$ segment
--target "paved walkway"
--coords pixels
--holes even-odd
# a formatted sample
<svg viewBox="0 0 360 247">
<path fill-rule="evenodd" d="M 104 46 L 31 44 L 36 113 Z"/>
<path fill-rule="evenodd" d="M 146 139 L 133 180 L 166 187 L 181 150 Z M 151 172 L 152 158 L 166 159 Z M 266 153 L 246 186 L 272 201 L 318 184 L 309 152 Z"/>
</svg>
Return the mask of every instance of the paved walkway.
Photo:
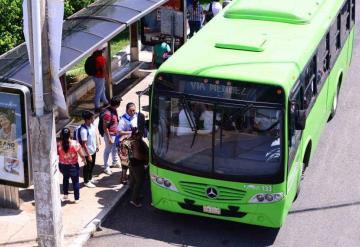
<svg viewBox="0 0 360 247">
<path fill-rule="evenodd" d="M 95 178 L 98 182 L 96 189 L 84 187 L 82 177 L 80 179 L 81 184 L 80 197 L 80 204 L 73 204 L 73 195 L 69 194 L 70 202 L 66 203 L 62 203 L 63 215 L 63 222 L 65 238 L 65 242 L 64 246 L 80 246 L 89 238 L 91 234 L 126 192 L 128 186 L 119 185 L 121 168 L 112 168 L 113 172 L 111 176 L 104 174 L 102 169 L 103 159 L 102 155 L 103 151 L 103 146 L 101 146 L 96 161 L 96 166 L 94 170 Z M 0 246 L 36 246 L 36 221 L 34 195 L 33 187 L 20 190 L 20 197 L 22 201 L 20 210 L 0 209 Z M 149 86 L 153 79 L 154 71 L 145 71 L 146 77 L 141 79 L 132 89 L 122 96 L 123 100 L 121 105 L 118 109 L 119 114 L 124 114 L 126 103 L 133 102 L 138 106 L 138 97 L 135 92 L 143 90 Z M 83 102 L 77 108 L 92 108 L 91 99 L 85 97 Z M 140 61 L 150 61 L 152 55 L 148 52 L 140 52 Z M 144 95 L 141 99 L 141 105 L 144 106 L 148 105 L 148 97 Z M 62 182 L 62 176 L 58 179 Z M 149 114 L 144 112 L 146 116 Z"/>
</svg>

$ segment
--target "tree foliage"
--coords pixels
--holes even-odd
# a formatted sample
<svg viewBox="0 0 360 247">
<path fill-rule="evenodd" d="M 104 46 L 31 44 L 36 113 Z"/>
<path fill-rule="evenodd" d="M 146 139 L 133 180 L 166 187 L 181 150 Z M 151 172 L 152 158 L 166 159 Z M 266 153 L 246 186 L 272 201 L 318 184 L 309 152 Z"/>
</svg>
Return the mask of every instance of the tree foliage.
<svg viewBox="0 0 360 247">
<path fill-rule="evenodd" d="M 23 42 L 24 42 L 23 31 L 23 24 L 22 17 L 23 19 L 22 8 L 22 4 L 23 0 L 0 0 L 0 54 L 1 54 L 13 48 Z M 83 8 L 89 5 L 96 0 L 65 0 L 64 8 L 64 12 L 65 18 L 69 16 Z"/>
<path fill-rule="evenodd" d="M 3 53 L 8 50 L 19 44 L 23 41 L 22 26 L 22 0 L 0 0 L 0 53 Z"/>
</svg>

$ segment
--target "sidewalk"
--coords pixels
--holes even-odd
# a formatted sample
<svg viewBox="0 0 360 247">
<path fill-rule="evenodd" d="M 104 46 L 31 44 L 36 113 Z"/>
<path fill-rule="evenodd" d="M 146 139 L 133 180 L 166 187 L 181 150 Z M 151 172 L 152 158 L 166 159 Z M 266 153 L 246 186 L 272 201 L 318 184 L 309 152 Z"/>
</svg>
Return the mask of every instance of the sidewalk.
<svg viewBox="0 0 360 247">
<path fill-rule="evenodd" d="M 103 145 L 101 145 L 100 150 L 97 155 L 94 171 L 95 179 L 98 181 L 97 188 L 88 188 L 83 186 L 82 171 L 80 179 L 80 204 L 73 204 L 74 199 L 72 193 L 69 196 L 70 201 L 66 203 L 62 202 L 63 224 L 65 238 L 64 241 L 64 246 L 82 246 L 101 223 L 116 204 L 126 192 L 129 187 L 119 184 L 121 168 L 112 168 L 113 174 L 110 176 L 104 174 L 102 166 L 103 162 Z M 36 241 L 36 221 L 34 195 L 33 187 L 20 190 L 21 206 L 19 210 L 4 209 L 0 207 L 0 246 L 37 246 Z M 144 78 L 140 79 L 138 83 L 129 91 L 122 95 L 123 101 L 118 109 L 119 115 L 125 113 L 125 107 L 128 102 L 134 102 L 138 109 L 138 100 L 137 91 L 142 91 L 150 85 L 153 79 L 155 71 L 145 71 L 144 74 L 149 74 Z M 93 105 L 91 99 L 91 94 L 87 94 L 75 110 L 84 109 L 93 109 Z M 147 52 L 140 52 L 140 60 L 149 62 L 152 56 Z M 148 96 L 142 96 L 141 101 L 141 106 L 148 106 Z M 119 94 L 119 90 L 114 89 L 114 95 Z M 59 180 L 62 185 L 62 178 L 61 174 Z M 149 112 L 143 112 L 147 117 Z M 98 118 L 95 123 L 97 126 Z"/>
</svg>

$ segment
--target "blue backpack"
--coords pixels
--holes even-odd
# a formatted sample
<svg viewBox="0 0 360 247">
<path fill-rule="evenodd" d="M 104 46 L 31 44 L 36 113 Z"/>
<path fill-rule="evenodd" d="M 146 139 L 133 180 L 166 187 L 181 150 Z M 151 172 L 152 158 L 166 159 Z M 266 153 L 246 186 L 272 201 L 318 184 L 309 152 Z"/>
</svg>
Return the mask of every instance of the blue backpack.
<svg viewBox="0 0 360 247">
<path fill-rule="evenodd" d="M 87 132 L 87 137 L 89 137 L 89 131 L 86 125 L 85 124 L 81 124 L 81 125 L 75 128 L 73 136 L 74 140 L 76 140 L 81 144 L 82 144 L 81 131 L 82 128 L 85 128 Z"/>
</svg>

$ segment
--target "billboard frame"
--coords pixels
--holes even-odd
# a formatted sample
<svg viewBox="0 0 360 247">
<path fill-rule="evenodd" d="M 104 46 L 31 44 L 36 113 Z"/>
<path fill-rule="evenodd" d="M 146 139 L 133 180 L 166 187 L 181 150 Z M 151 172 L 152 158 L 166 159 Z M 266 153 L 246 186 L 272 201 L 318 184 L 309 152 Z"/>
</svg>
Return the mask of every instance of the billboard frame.
<svg viewBox="0 0 360 247">
<path fill-rule="evenodd" d="M 0 178 L 0 184 L 18 187 L 22 188 L 26 188 L 31 185 L 32 177 L 31 161 L 30 142 L 29 114 L 31 114 L 31 94 L 29 88 L 23 85 L 0 82 L 0 93 L 5 93 L 19 95 L 20 99 L 21 126 L 21 131 L 22 141 L 21 143 L 23 147 L 22 157 L 22 161 L 24 170 L 24 176 L 23 183 L 14 181 L 7 180 Z"/>
</svg>

